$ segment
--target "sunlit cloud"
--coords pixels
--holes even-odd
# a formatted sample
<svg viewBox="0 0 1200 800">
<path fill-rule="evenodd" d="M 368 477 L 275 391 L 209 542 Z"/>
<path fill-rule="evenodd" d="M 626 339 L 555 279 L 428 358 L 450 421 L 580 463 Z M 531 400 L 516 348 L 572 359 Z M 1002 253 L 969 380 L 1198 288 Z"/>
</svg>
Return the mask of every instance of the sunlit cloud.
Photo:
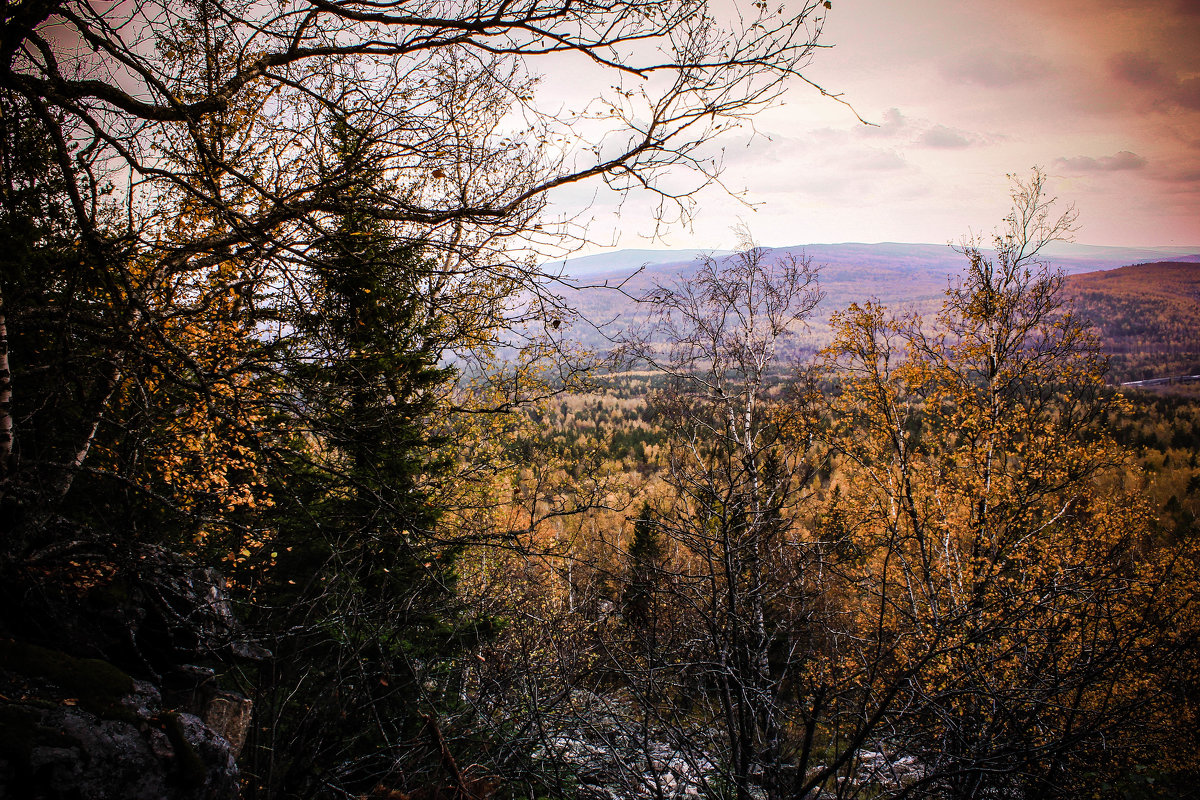
<svg viewBox="0 0 1200 800">
<path fill-rule="evenodd" d="M 985 229 L 1002 218 L 1008 202 L 1007 174 L 1024 174 L 1036 164 L 1050 171 L 1053 193 L 1080 210 L 1079 242 L 1109 245 L 1200 245 L 1200 0 L 1020 0 L 999 4 L 931 0 L 916 14 L 909 5 L 871 0 L 835 1 L 826 34 L 830 49 L 818 53 L 806 77 L 843 96 L 854 112 L 797 84 L 782 106 L 722 141 L 725 185 L 744 194 L 754 211 L 713 190 L 698 199 L 696 225 L 667 241 L 670 246 L 727 246 L 728 221 L 744 215 L 764 244 L 787 246 L 810 241 L 949 241 L 968 230 Z M 622 228 L 632 217 L 626 205 Z"/>
</svg>

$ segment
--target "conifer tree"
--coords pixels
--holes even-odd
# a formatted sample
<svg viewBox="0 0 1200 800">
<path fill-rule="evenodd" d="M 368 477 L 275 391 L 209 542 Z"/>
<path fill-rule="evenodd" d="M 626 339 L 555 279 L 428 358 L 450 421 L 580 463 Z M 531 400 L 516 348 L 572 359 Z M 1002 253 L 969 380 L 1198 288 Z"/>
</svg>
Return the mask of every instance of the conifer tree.
<svg viewBox="0 0 1200 800">
<path fill-rule="evenodd" d="M 644 626 L 652 621 L 656 578 L 656 573 L 664 553 L 663 543 L 655 523 L 651 506 L 646 502 L 636 520 L 628 554 L 630 561 L 629 581 L 623 596 L 623 611 L 625 619 L 633 625 Z"/>
<path fill-rule="evenodd" d="M 423 715 L 436 714 L 438 675 L 459 651 L 453 613 L 455 547 L 441 545 L 436 534 L 439 514 L 427 483 L 448 463 L 439 455 L 434 414 L 455 373 L 439 363 L 444 348 L 439 319 L 421 288 L 429 266 L 417 244 L 401 240 L 363 206 L 336 218 L 316 246 L 304 291 L 307 304 L 297 310 L 288 370 L 292 461 L 278 492 L 285 507 L 269 590 L 287 624 L 273 628 L 285 632 L 277 642 L 271 712 L 281 723 L 260 744 L 259 779 L 273 791 L 307 793 L 369 789 L 393 771 L 425 724 Z M 385 177 L 373 168 L 367 138 L 342 123 L 332 128 L 348 198 L 377 189 Z"/>
</svg>

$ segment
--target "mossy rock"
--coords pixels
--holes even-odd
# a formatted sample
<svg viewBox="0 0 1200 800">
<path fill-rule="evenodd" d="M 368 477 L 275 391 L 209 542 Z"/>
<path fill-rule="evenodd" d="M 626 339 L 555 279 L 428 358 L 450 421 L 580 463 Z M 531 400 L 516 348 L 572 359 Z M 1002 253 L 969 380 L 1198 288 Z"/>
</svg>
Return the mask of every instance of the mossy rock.
<svg viewBox="0 0 1200 800">
<path fill-rule="evenodd" d="M 58 731 L 41 725 L 34 708 L 10 704 L 0 704 L 0 758 L 12 759 L 21 762 L 27 761 L 32 748 L 38 746 L 51 746 L 68 747 L 79 744 L 76 740 Z"/>
<path fill-rule="evenodd" d="M 134 691 L 134 682 L 130 676 L 108 662 L 98 659 L 74 657 L 65 653 L 31 644 L 9 640 L 0 640 L 0 669 L 33 681 L 49 684 L 76 699 L 80 706 L 101 716 L 124 718 L 128 714 L 120 704 L 121 699 Z"/>
<path fill-rule="evenodd" d="M 178 713 L 172 711 L 162 714 L 160 718 L 166 735 L 174 750 L 177 761 L 177 775 L 186 785 L 198 785 L 202 784 L 207 774 L 207 768 L 200 756 L 188 740 Z"/>
</svg>

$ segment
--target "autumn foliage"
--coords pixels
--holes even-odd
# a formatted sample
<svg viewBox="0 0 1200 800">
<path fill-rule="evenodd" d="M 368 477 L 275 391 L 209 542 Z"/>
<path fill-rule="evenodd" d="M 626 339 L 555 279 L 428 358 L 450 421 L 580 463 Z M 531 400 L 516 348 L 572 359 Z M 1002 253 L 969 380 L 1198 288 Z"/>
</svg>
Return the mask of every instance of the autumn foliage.
<svg viewBox="0 0 1200 800">
<path fill-rule="evenodd" d="M 904 752 L 917 753 L 952 796 L 973 796 L 984 790 L 1048 797 L 1109 766 L 1116 742 L 1141 747 L 1174 727 L 1169 715 L 1178 712 L 1171 689 L 1183 629 L 1194 635 L 1196 556 L 1191 546 L 1161 550 L 1152 543 L 1153 521 L 1143 500 L 1116 490 L 1129 458 L 1097 422 L 1123 402 L 1103 389 L 1104 364 L 1085 324 L 1063 306 L 1060 278 L 1036 266 L 1036 245 L 1020 235 L 1045 220 L 1036 182 L 1019 194 L 1010 229 L 996 238 L 994 259 L 968 245 L 968 273 L 951 289 L 933 330 L 918 319 L 893 319 L 877 306 L 853 307 L 839 318 L 830 358 L 843 377 L 834 413 L 839 422 L 834 451 L 846 464 L 841 513 L 855 521 L 847 534 L 858 554 L 846 575 L 858 600 L 859 632 L 889 654 L 884 682 L 904 676 L 897 695 L 905 715 L 889 738 Z M 1196 769 L 1169 738 L 1158 741 L 1173 768 Z"/>
<path fill-rule="evenodd" d="M 531 233 L 541 191 L 582 176 L 541 170 L 512 139 L 458 160 L 476 138 L 498 138 L 503 94 L 526 83 L 449 57 L 427 69 L 445 91 L 418 99 L 395 85 L 395 100 L 430 105 L 428 153 L 400 154 L 373 129 L 369 108 L 300 109 L 319 70 L 263 86 L 238 63 L 224 63 L 231 99 L 191 119 L 185 109 L 221 93 L 202 86 L 139 112 L 158 127 L 159 185 L 141 208 L 82 203 L 83 168 L 53 174 L 67 148 L 59 116 L 88 112 L 68 103 L 56 114 L 11 94 L 0 95 L 6 252 L 1 255 L 0 489 L 5 601 L 17 609 L 0 634 L 37 640 L 39 600 L 111 617 L 148 600 L 130 593 L 148 552 L 192 565 L 232 598 L 247 641 L 203 651 L 203 669 L 253 700 L 255 717 L 240 762 L 247 797 L 583 797 L 588 776 L 571 744 L 600 736 L 628 791 L 665 795 L 664 758 L 677 793 L 743 800 L 812 797 L 1122 797 L 1156 784 L 1180 794 L 1197 775 L 1199 593 L 1194 458 L 1181 422 L 1158 458 L 1131 450 L 1133 402 L 1110 390 L 1095 333 L 1064 304 L 1063 279 L 1038 263 L 1040 247 L 1071 232 L 1072 215 L 1054 216 L 1039 172 L 1014 188 L 1012 213 L 988 250 L 971 240 L 937 317 L 899 316 L 873 302 L 852 305 L 833 318 L 833 342 L 808 366 L 786 360 L 820 296 L 814 264 L 776 261 L 754 246 L 644 297 L 648 328 L 627 335 L 608 375 L 562 339 L 570 308 L 529 261 L 503 256 L 503 238 Z M 594 171 L 637 181 L 685 156 L 654 138 Z M 178 665 L 129 636 L 88 651 L 152 679 Z M 288 120 L 265 113 L 273 102 L 310 121 L 304 148 L 280 147 L 259 128 Z M 658 107 L 655 128 L 673 136 L 713 108 Z M 169 60 L 195 56 L 211 21 L 200 18 L 164 51 Z M 677 89 L 675 101 L 728 91 L 708 83 Z M 796 47 L 786 44 L 776 69 L 791 71 Z M 1140 466 L 1153 463 L 1162 480 L 1149 488 Z M 170 633 L 199 634 L 183 613 Z M 135 139 L 107 135 L 114 152 Z"/>
</svg>

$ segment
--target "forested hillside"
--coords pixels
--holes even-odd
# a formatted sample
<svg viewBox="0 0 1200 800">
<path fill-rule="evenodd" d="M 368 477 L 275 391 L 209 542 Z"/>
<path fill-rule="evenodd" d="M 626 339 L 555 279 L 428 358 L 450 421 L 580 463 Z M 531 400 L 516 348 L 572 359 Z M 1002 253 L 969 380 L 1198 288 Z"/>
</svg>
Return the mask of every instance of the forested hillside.
<svg viewBox="0 0 1200 800">
<path fill-rule="evenodd" d="M 856 305 L 833 321 L 837 336 L 815 361 L 789 362 L 796 352 L 776 345 L 820 300 L 812 272 L 801 262 L 778 264 L 762 250 L 704 264 L 692 279 L 650 293 L 649 331 L 626 339 L 625 350 L 656 369 L 594 377 L 594 387 L 537 412 L 544 438 L 526 452 L 561 452 L 575 470 L 590 468 L 607 483 L 604 507 L 552 521 L 530 540 L 545 544 L 538 571 L 509 566 L 523 598 L 542 597 L 531 628 L 508 631 L 508 652 L 549 652 L 571 689 L 554 715 L 561 755 L 579 767 L 585 791 L 636 797 L 640 786 L 706 785 L 702 774 L 718 774 L 751 797 L 810 793 L 838 785 L 845 795 L 965 797 L 978 788 L 1013 797 L 1152 792 L 1157 796 L 1187 796 L 1195 779 L 1194 743 L 1176 724 L 1196 714 L 1191 634 L 1175 635 L 1195 625 L 1196 512 L 1200 510 L 1197 405 L 1184 398 L 1116 394 L 1104 384 L 1105 361 L 1085 325 L 1067 312 L 1060 277 L 1033 269 L 1018 253 L 1035 246 L 1014 235 L 1009 255 L 994 262 L 972 251 L 936 319 L 922 324 L 874 304 Z M 1170 607 L 1174 622 L 1145 623 Z M 523 661 L 521 673 L 546 666 Z"/>
<path fill-rule="evenodd" d="M 1065 286 L 1074 308 L 1095 326 L 1105 351 L 1113 355 L 1114 376 L 1122 381 L 1200 373 L 1200 264 L 1184 262 L 1159 262 L 1127 266 L 1113 270 L 1068 276 Z"/>
</svg>

